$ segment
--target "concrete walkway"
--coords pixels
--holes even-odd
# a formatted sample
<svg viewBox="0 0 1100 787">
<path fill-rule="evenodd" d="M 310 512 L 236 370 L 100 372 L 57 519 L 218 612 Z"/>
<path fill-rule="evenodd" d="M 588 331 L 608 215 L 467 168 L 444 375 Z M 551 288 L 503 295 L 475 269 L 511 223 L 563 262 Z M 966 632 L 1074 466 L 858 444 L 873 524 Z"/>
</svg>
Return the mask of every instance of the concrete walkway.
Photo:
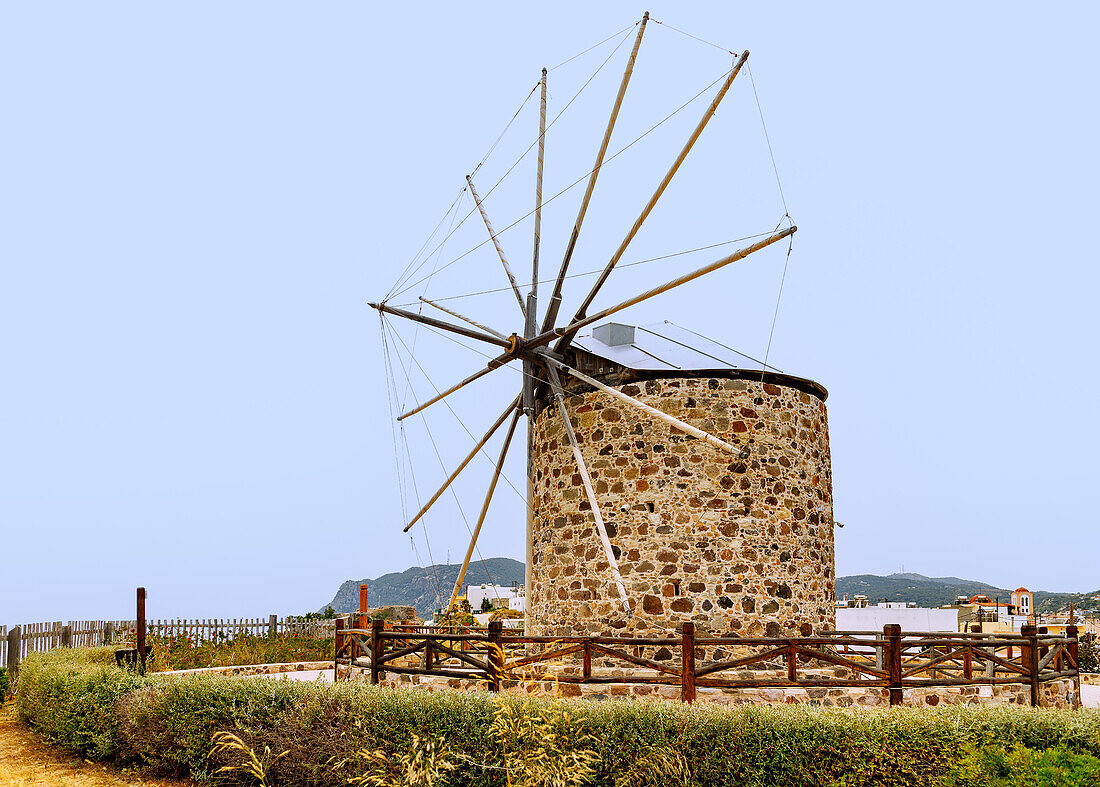
<svg viewBox="0 0 1100 787">
<path fill-rule="evenodd" d="M 310 682 L 317 681 L 328 683 L 333 682 L 333 674 L 328 670 L 307 670 L 303 671 L 288 672 L 270 675 L 254 675 L 240 676 L 250 678 L 259 677 L 263 677 L 279 679 L 285 679 Z"/>
<path fill-rule="evenodd" d="M 1081 685 L 1082 704 L 1087 708 L 1100 708 L 1100 685 Z"/>
<path fill-rule="evenodd" d="M 317 681 L 329 683 L 334 679 L 330 670 L 305 670 L 265 676 L 242 676 L 246 677 L 269 677 L 279 679 L 287 679 L 299 681 Z M 1082 703 L 1086 708 L 1100 708 L 1100 685 L 1085 685 L 1081 687 Z"/>
</svg>

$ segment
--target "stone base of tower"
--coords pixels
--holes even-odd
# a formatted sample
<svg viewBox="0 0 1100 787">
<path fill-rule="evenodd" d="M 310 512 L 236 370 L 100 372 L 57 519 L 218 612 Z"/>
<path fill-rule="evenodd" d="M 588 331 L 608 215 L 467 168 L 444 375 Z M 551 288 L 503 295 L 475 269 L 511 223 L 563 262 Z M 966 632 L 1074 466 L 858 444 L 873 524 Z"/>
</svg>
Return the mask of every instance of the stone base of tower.
<svg viewBox="0 0 1100 787">
<path fill-rule="evenodd" d="M 696 624 L 698 635 L 797 636 L 835 627 L 835 582 L 830 457 L 824 398 L 793 379 L 771 374 L 763 381 L 738 375 L 647 379 L 617 386 L 623 392 L 741 448 L 735 457 L 686 435 L 607 394 L 584 387 L 570 388 L 567 404 L 629 596 L 630 613 L 625 612 L 603 552 L 572 451 L 556 408 L 544 407 L 535 423 L 531 586 L 527 602 L 527 634 L 557 636 L 602 635 L 663 636 L 688 619 Z"/>
</svg>

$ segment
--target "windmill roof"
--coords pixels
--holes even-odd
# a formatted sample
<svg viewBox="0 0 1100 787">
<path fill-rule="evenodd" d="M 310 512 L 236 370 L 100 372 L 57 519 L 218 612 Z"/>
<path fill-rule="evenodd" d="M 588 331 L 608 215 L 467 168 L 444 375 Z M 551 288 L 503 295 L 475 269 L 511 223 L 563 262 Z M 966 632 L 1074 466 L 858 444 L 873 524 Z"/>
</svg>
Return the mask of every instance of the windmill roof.
<svg viewBox="0 0 1100 787">
<path fill-rule="evenodd" d="M 586 352 L 631 370 L 659 373 L 663 376 L 678 372 L 700 372 L 704 371 L 766 374 L 768 378 L 781 378 L 775 381 L 792 383 L 800 387 L 809 387 L 824 398 L 828 393 L 818 383 L 788 374 L 761 359 L 666 320 L 662 322 L 636 326 L 611 322 L 596 326 L 590 332 L 577 335 L 571 343 Z"/>
<path fill-rule="evenodd" d="M 588 352 L 628 368 L 653 370 L 742 369 L 766 370 L 783 373 L 769 364 L 766 368 L 763 361 L 668 321 L 659 323 L 635 326 L 618 323 L 608 323 L 595 327 L 591 333 L 578 335 L 572 342 Z M 612 342 L 608 343 L 609 330 Z"/>
</svg>

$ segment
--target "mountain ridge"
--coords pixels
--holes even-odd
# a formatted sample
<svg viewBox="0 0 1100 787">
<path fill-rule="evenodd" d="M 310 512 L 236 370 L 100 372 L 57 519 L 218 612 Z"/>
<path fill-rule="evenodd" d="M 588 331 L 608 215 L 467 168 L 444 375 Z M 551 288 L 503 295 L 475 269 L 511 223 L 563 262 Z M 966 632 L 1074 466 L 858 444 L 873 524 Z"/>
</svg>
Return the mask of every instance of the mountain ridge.
<svg viewBox="0 0 1100 787">
<path fill-rule="evenodd" d="M 401 572 L 391 572 L 374 579 L 348 580 L 341 584 L 330 604 L 339 614 L 357 610 L 359 584 L 368 583 L 370 604 L 374 607 L 390 604 L 414 605 L 420 618 L 429 619 L 433 611 L 447 602 L 461 566 L 457 564 L 440 564 L 426 567 L 411 567 Z M 954 577 L 929 577 L 914 571 L 887 575 L 861 574 L 838 577 L 836 585 L 837 598 L 865 595 L 872 604 L 882 599 L 912 602 L 924 608 L 953 603 L 958 595 L 970 596 L 981 593 L 1008 603 L 1012 591 L 985 582 Z M 523 585 L 525 581 L 525 565 L 521 562 L 510 558 L 498 557 L 470 563 L 465 584 L 479 584 L 491 576 L 494 583 L 502 586 Z M 1036 612 L 1053 613 L 1071 603 L 1079 609 L 1100 609 L 1100 589 L 1085 593 L 1062 593 L 1038 590 L 1032 590 Z"/>
</svg>

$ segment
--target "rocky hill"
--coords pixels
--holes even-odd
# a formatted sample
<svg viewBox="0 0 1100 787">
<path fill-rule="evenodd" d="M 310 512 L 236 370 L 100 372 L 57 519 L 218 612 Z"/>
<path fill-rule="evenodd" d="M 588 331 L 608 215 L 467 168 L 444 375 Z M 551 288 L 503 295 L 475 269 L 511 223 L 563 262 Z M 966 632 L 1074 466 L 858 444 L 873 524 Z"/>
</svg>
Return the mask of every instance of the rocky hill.
<svg viewBox="0 0 1100 787">
<path fill-rule="evenodd" d="M 372 608 L 387 605 L 409 605 L 415 607 L 420 618 L 430 619 L 433 611 L 441 607 L 440 596 L 443 606 L 447 603 L 460 569 L 461 564 L 443 564 L 426 567 L 413 567 L 401 572 L 386 574 L 375 579 L 349 580 L 342 583 L 330 605 L 339 613 L 353 612 L 358 608 L 359 586 L 363 582 L 369 585 L 369 602 Z M 499 557 L 471 563 L 466 574 L 465 585 L 487 583 L 490 576 L 495 584 L 507 587 L 517 584 L 522 586 L 526 580 L 524 563 L 508 558 Z"/>
<path fill-rule="evenodd" d="M 461 566 L 457 564 L 443 564 L 424 568 L 414 567 L 399 573 L 390 573 L 374 579 L 348 580 L 341 585 L 330 605 L 338 612 L 352 612 L 358 606 L 358 586 L 363 581 L 370 586 L 371 607 L 394 604 L 414 605 L 420 618 L 430 618 L 432 612 L 440 606 L 439 595 L 446 604 Z M 837 578 L 837 597 L 864 595 L 873 603 L 881 599 L 913 602 L 922 607 L 934 607 L 954 602 L 956 596 L 982 593 L 1006 603 L 1010 602 L 1011 590 L 978 581 L 951 577 L 929 577 L 914 573 L 897 573 L 886 576 L 863 574 Z M 465 584 L 487 583 L 486 568 L 494 583 L 502 586 L 521 585 L 526 581 L 524 563 L 508 558 L 492 558 L 470 564 Z M 1100 608 L 1100 590 L 1077 594 L 1033 590 L 1036 608 L 1039 612 L 1048 613 L 1056 611 L 1071 603 L 1080 610 Z"/>
</svg>

